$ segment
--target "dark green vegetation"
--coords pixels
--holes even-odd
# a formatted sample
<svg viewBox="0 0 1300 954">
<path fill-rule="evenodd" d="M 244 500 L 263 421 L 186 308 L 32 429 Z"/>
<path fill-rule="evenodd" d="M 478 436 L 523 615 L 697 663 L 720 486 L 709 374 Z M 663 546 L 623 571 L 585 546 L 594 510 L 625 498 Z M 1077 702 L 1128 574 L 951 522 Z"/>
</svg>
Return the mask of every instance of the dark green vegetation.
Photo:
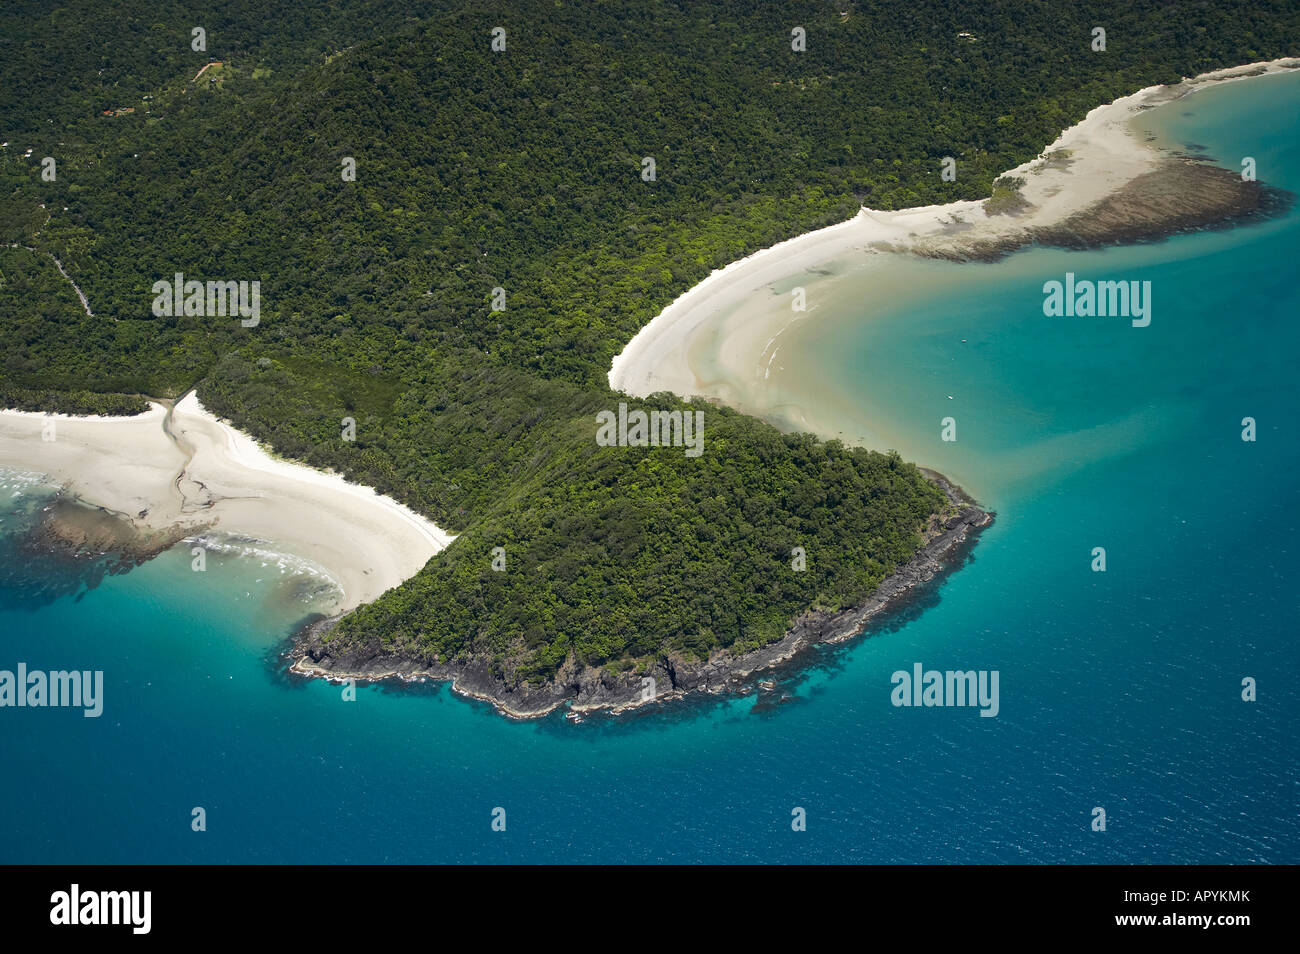
<svg viewBox="0 0 1300 954">
<path fill-rule="evenodd" d="M 1293 3 L 1131 2 L 1070 7 L 1039 2 L 765 3 L 358 3 L 216 2 L 207 14 L 169 3 L 80 0 L 47 14 L 38 3 L 9 3 L 0 12 L 0 126 L 0 241 L 57 253 L 96 311 L 87 317 L 46 256 L 0 248 L 1 400 L 30 408 L 128 411 L 139 394 L 176 395 L 196 383 L 203 402 L 289 456 L 338 469 L 410 504 L 463 536 L 410 583 L 350 617 L 337 631 L 343 640 L 379 639 L 435 657 L 492 652 L 508 680 L 545 678 L 572 652 L 581 663 L 630 666 L 650 655 L 770 641 L 801 608 L 855 603 L 917 546 L 918 531 L 942 498 L 908 463 L 791 435 L 722 409 L 707 408 L 705 454 L 595 447 L 595 412 L 617 403 L 604 380 L 611 359 L 643 323 L 711 270 L 763 246 L 851 215 L 861 203 L 886 208 L 987 196 L 995 176 L 1035 154 L 1093 106 L 1158 81 L 1292 52 L 1300 17 Z M 153 318 L 150 285 L 179 271 L 191 278 L 262 281 L 262 323 L 252 330 L 221 318 Z M 219 84 L 189 81 L 209 56 L 225 61 Z M 191 26 L 207 28 L 208 52 L 190 51 Z M 790 51 L 791 26 L 807 28 L 808 52 Z M 39 159 L 57 157 L 58 181 L 41 182 Z M 1089 50 L 1092 26 L 1107 28 L 1108 52 Z M 508 51 L 489 51 L 493 26 L 507 27 Z M 941 157 L 958 159 L 958 181 L 940 181 Z M 790 571 L 790 550 L 807 548 L 808 572 Z M 507 548 L 507 572 L 488 569 L 493 546 Z M 656 158 L 658 181 L 640 181 L 641 157 Z M 357 181 L 340 181 L 341 157 L 356 157 Z M 491 288 L 507 288 L 507 311 L 489 310 Z M 357 419 L 356 443 L 339 440 L 343 416 Z"/>
</svg>

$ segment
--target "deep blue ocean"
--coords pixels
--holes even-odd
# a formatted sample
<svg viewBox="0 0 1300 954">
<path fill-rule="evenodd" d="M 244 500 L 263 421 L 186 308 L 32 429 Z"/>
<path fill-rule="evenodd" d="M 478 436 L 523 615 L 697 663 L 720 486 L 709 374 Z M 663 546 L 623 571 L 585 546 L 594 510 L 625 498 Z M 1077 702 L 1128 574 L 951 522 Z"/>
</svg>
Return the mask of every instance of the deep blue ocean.
<svg viewBox="0 0 1300 954">
<path fill-rule="evenodd" d="M 1023 251 L 995 265 L 931 263 L 962 277 L 855 324 L 851 315 L 811 327 L 805 344 L 849 402 L 887 416 L 916 458 L 963 481 L 999 515 L 963 568 L 850 646 L 825 652 L 780 678 L 777 692 L 681 703 L 619 719 L 510 721 L 441 687 L 362 687 L 348 703 L 338 686 L 286 677 L 277 658 L 286 638 L 313 607 L 298 579 L 251 557 L 218 557 L 197 574 L 184 547 L 88 588 L 63 568 L 36 563 L 13 542 L 42 500 L 38 487 L 6 476 L 0 495 L 0 669 L 103 669 L 104 715 L 90 720 L 74 709 L 0 709 L 0 862 L 95 863 L 140 862 L 1300 862 L 1298 647 L 1300 342 L 1300 209 L 1267 223 L 1101 252 Z M 1143 118 L 1150 129 L 1239 171 L 1242 156 L 1255 157 L 1260 179 L 1300 194 L 1300 76 L 1290 74 L 1212 88 Z M 1153 323 L 1140 330 L 1119 319 L 1044 318 L 1042 283 L 1069 270 L 1081 276 L 1152 281 Z M 975 708 L 894 708 L 890 674 L 919 662 L 927 668 L 999 671 L 1000 714 L 982 719 Z M 957 416 L 959 441 L 937 444 L 939 418 Z M 1106 547 L 1107 572 L 1090 569 L 1095 546 Z M 191 830 L 192 808 L 206 809 L 207 831 Z M 1257 679 L 1258 700 L 1242 701 L 1244 677 Z M 1246 416 L 1257 420 L 1258 440 L 1240 439 Z M 807 831 L 791 830 L 793 808 L 806 810 Z M 1106 831 L 1092 831 L 1093 808 L 1106 809 Z M 506 831 L 491 829 L 494 808 L 505 808 Z"/>
</svg>

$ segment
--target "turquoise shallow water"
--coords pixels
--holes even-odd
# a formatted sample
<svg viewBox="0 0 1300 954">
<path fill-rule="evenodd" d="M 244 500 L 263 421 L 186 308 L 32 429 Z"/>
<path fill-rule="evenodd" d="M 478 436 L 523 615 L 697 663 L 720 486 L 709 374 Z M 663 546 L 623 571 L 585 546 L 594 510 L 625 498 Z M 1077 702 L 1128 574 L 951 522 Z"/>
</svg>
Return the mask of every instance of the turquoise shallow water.
<svg viewBox="0 0 1300 954">
<path fill-rule="evenodd" d="M 312 606 L 253 561 L 226 558 L 197 575 L 179 550 L 84 592 L 35 605 L 13 549 L 0 549 L 0 667 L 104 669 L 105 714 L 94 720 L 68 710 L 1 709 L 0 862 L 470 861 L 1300 862 L 1296 672 L 1297 401 L 1295 260 L 1300 247 L 1300 214 L 1276 222 L 1087 254 L 1032 249 L 993 266 L 924 265 L 954 273 L 872 313 L 869 323 L 851 311 L 809 323 L 797 346 L 852 407 L 914 458 L 959 477 L 1000 513 L 966 567 L 855 645 L 823 655 L 780 687 L 792 700 L 772 707 L 751 697 L 683 704 L 621 720 L 510 722 L 439 687 L 364 688 L 348 703 L 337 686 L 287 679 L 277 667 L 279 645 Z M 1260 178 L 1300 193 L 1300 76 L 1259 79 L 1207 91 L 1145 118 L 1160 135 L 1198 144 L 1234 170 L 1243 154 L 1257 157 Z M 1041 284 L 1065 273 L 1153 281 L 1154 315 L 1149 329 L 1110 319 L 1045 319 Z M 1000 671 L 1000 715 L 981 719 L 973 708 L 893 708 L 889 675 L 913 666 Z M 958 442 L 938 442 L 938 419 L 958 418 Z M 1259 441 L 1240 441 L 1241 417 L 1258 419 Z M 1108 572 L 1090 572 L 1092 547 L 1107 548 Z M 1242 677 L 1258 678 L 1259 701 L 1240 700 Z M 192 807 L 207 809 L 208 831 L 190 831 Z M 807 832 L 790 830 L 793 807 L 807 809 Z M 1107 831 L 1089 830 L 1094 806 L 1106 808 Z M 506 808 L 507 831 L 491 831 L 492 809 Z M 22 509 L 3 489 L 0 510 Z"/>
</svg>

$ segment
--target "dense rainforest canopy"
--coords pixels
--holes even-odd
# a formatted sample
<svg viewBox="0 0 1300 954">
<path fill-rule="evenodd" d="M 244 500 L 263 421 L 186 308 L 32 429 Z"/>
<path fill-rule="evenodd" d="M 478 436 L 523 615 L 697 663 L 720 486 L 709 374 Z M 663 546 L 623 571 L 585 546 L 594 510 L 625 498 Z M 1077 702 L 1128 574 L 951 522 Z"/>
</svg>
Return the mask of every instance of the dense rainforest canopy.
<svg viewBox="0 0 1300 954">
<path fill-rule="evenodd" d="M 802 608 L 854 604 L 913 551 L 942 494 L 899 457 L 792 434 L 708 405 L 706 453 L 596 446 L 595 413 L 618 405 L 605 380 L 611 359 L 646 321 L 711 270 L 774 242 L 851 216 L 861 204 L 887 209 L 986 196 L 999 173 L 1035 155 L 1092 107 L 1155 82 L 1295 52 L 1300 9 L 1285 0 L 1058 4 L 1031 0 L 560 2 L 216 0 L 200 9 L 166 0 L 77 0 L 57 6 L 23 0 L 0 7 L 0 398 L 6 407 L 129 414 L 148 396 L 175 396 L 196 385 L 203 403 L 285 454 L 377 487 L 462 535 L 415 578 L 347 618 L 337 634 L 443 660 L 489 652 L 507 681 L 547 679 L 568 656 L 584 664 L 630 667 L 657 654 L 755 646 L 778 637 Z M 260 323 L 195 316 L 155 317 L 151 285 L 182 271 L 188 278 L 261 281 Z M 639 406 L 680 409 L 684 402 L 664 394 Z M 958 159 L 957 181 L 940 178 L 942 157 Z M 807 572 L 791 571 L 792 548 L 806 548 Z M 507 571 L 491 570 L 491 549 L 506 547 Z M 1094 26 L 1107 30 L 1106 52 L 1090 48 Z M 356 441 L 341 440 L 342 417 L 356 419 Z M 54 258 L 88 297 L 88 316 Z M 791 50 L 792 27 L 806 30 L 807 50 Z M 492 310 L 493 288 L 505 289 L 505 311 Z M 643 157 L 655 158 L 655 180 L 641 177 Z M 57 160 L 53 182 L 42 177 L 42 158 Z M 505 29 L 505 51 L 491 49 L 496 26 Z M 203 27 L 207 49 L 192 48 L 194 27 Z"/>
</svg>

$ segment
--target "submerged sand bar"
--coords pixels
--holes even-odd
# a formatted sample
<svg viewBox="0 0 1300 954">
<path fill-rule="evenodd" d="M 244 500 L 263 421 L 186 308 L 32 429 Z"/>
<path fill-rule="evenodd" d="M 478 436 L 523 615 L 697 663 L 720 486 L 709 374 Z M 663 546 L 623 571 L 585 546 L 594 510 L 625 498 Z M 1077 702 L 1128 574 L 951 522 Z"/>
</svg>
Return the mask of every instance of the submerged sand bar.
<svg viewBox="0 0 1300 954">
<path fill-rule="evenodd" d="M 44 474 L 84 503 L 113 512 L 141 531 L 160 532 L 178 528 L 238 534 L 266 541 L 320 565 L 341 585 L 344 594 L 339 611 L 352 609 L 410 578 L 455 538 L 415 512 L 372 489 L 348 482 L 341 476 L 275 458 L 253 439 L 206 411 L 192 392 L 170 409 L 154 402 L 147 413 L 131 417 L 80 417 L 0 410 L 0 466 Z M 53 440 L 47 440 L 49 423 L 53 424 Z"/>
</svg>

